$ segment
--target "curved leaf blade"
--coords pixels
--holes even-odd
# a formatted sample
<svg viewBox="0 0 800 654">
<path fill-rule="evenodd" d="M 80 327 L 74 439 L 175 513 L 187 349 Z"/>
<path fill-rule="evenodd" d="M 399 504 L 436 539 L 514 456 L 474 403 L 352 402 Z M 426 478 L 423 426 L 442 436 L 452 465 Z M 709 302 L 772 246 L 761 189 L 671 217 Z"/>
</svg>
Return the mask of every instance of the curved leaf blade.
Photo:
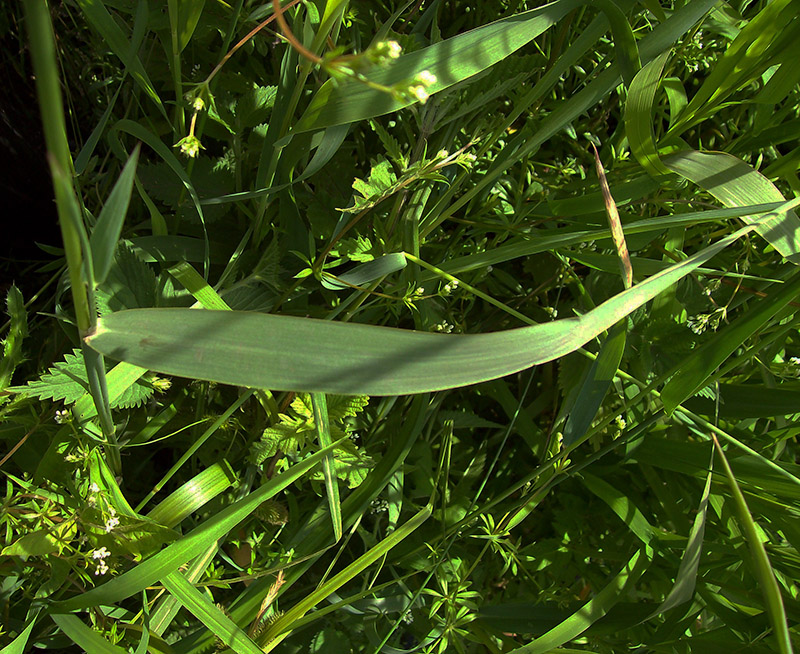
<svg viewBox="0 0 800 654">
<path fill-rule="evenodd" d="M 754 227 L 748 226 L 607 301 L 585 315 L 498 333 L 459 335 L 448 335 L 286 316 L 230 311 L 203 311 L 188 309 L 141 309 L 116 312 L 100 319 L 96 330 L 85 339 L 89 346 L 111 357 L 164 373 L 247 387 L 344 394 L 401 395 L 453 388 L 498 378 L 555 359 L 576 350 L 717 254 Z"/>
</svg>

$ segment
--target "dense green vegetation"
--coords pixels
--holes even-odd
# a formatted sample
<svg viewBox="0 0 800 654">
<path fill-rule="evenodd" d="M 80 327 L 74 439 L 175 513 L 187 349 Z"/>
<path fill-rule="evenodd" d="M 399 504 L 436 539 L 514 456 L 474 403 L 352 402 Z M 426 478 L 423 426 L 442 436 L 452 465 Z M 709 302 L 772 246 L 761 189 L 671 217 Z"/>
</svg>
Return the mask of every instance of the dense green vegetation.
<svg viewBox="0 0 800 654">
<path fill-rule="evenodd" d="M 800 389 L 799 305 L 800 205 L 800 4 L 795 0 L 555 0 L 549 4 L 524 0 L 294 0 L 285 4 L 247 0 L 27 0 L 2 8 L 2 27 L 23 47 L 37 89 L 62 240 L 9 288 L 0 377 L 4 483 L 0 592 L 2 654 L 30 650 L 191 654 L 209 651 L 313 653 L 792 652 L 800 619 L 800 468 L 796 462 Z"/>
</svg>

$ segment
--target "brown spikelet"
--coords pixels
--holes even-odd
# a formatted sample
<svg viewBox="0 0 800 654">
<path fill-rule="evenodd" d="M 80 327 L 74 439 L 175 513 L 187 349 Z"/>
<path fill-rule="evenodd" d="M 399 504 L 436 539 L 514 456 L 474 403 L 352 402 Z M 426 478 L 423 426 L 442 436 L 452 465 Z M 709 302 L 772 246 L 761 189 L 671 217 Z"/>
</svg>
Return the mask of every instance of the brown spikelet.
<svg viewBox="0 0 800 654">
<path fill-rule="evenodd" d="M 262 503 L 255 511 L 256 516 L 271 525 L 278 526 L 286 524 L 289 518 L 288 511 L 284 503 L 271 499 Z"/>
</svg>

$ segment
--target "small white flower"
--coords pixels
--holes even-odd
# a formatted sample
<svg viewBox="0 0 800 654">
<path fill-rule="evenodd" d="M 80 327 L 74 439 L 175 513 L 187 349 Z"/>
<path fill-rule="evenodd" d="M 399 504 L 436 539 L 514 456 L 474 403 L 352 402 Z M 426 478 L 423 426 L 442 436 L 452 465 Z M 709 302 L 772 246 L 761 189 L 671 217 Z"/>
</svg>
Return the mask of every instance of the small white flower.
<svg viewBox="0 0 800 654">
<path fill-rule="evenodd" d="M 62 410 L 57 410 L 54 419 L 57 424 L 63 424 L 69 421 L 70 415 L 70 411 L 66 409 Z"/>
<path fill-rule="evenodd" d="M 409 88 L 409 92 L 411 96 L 421 103 L 424 104 L 430 96 L 426 89 L 421 85 L 414 85 Z"/>
<path fill-rule="evenodd" d="M 109 571 L 109 568 L 103 559 L 97 562 L 97 567 L 94 573 L 96 577 L 97 576 L 104 575 Z"/>
<path fill-rule="evenodd" d="M 428 70 L 424 70 L 417 74 L 414 81 L 426 87 L 433 85 L 437 82 L 437 77 Z"/>
<path fill-rule="evenodd" d="M 119 518 L 112 516 L 106 520 L 105 529 L 106 533 L 110 533 L 114 528 L 118 526 L 120 522 Z"/>
<path fill-rule="evenodd" d="M 110 553 L 105 546 L 93 551 L 92 558 L 96 560 L 102 560 L 110 556 Z"/>
<path fill-rule="evenodd" d="M 96 482 L 92 482 L 88 490 L 92 493 L 96 493 L 100 492 L 100 488 Z"/>
<path fill-rule="evenodd" d="M 424 287 L 419 287 L 415 289 L 414 294 L 414 295 L 419 297 L 424 295 L 425 291 Z"/>
</svg>

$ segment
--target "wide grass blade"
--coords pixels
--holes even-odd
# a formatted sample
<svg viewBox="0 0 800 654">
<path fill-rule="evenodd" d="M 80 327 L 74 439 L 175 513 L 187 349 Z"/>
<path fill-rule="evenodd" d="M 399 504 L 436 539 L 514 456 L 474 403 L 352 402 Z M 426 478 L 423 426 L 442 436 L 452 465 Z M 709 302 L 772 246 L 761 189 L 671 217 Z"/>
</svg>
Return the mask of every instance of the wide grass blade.
<svg viewBox="0 0 800 654">
<path fill-rule="evenodd" d="M 768 202 L 784 202 L 785 198 L 772 182 L 741 160 L 729 154 L 717 152 L 682 151 L 663 158 L 663 163 L 670 169 L 704 189 L 728 207 L 743 206 Z M 765 219 L 742 216 L 746 223 L 758 222 L 757 232 L 783 256 L 793 263 L 800 264 L 800 220 L 794 211 L 790 209 Z"/>
<path fill-rule="evenodd" d="M 473 335 L 444 335 L 357 324 L 253 313 L 180 309 L 149 309 L 122 311 L 100 319 L 96 332 L 85 339 L 90 346 L 107 355 L 168 374 L 249 387 L 346 394 L 399 395 L 458 387 L 504 376 L 573 352 L 723 250 L 753 227 L 745 227 L 708 248 L 612 298 L 583 316 L 503 332 Z"/>
<path fill-rule="evenodd" d="M 77 617 L 73 615 L 51 615 L 52 619 L 65 634 L 77 645 L 85 652 L 92 654 L 126 654 L 127 650 L 112 644 L 98 633 L 84 623 Z"/>
<path fill-rule="evenodd" d="M 179 600 L 180 604 L 201 621 L 225 645 L 239 654 L 263 654 L 261 648 L 241 629 L 228 617 L 178 572 L 174 572 L 163 578 L 162 582 L 168 591 Z"/>
</svg>

